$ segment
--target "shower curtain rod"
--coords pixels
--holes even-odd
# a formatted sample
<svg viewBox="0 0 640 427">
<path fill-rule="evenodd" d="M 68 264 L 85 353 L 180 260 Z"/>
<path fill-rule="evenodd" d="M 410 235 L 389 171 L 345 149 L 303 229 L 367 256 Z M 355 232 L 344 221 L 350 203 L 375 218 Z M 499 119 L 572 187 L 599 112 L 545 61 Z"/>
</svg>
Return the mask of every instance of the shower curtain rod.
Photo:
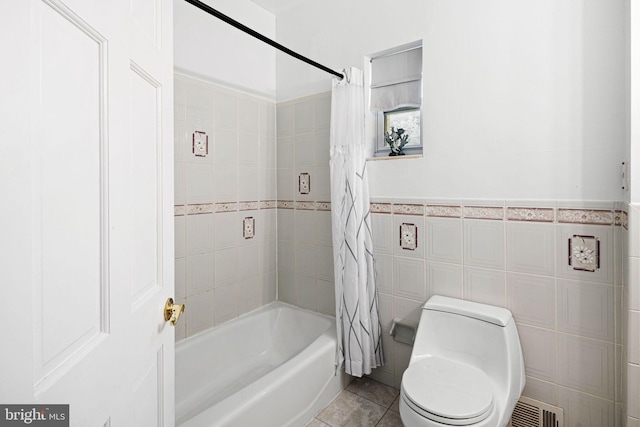
<svg viewBox="0 0 640 427">
<path fill-rule="evenodd" d="M 185 1 L 219 19 L 256 38 L 295 58 L 322 70 L 335 76 L 342 80 L 344 76 L 340 73 L 333 70 L 306 57 L 297 53 L 274 41 L 233 19 L 223 14 L 217 10 L 198 0 L 185 0 Z"/>
</svg>

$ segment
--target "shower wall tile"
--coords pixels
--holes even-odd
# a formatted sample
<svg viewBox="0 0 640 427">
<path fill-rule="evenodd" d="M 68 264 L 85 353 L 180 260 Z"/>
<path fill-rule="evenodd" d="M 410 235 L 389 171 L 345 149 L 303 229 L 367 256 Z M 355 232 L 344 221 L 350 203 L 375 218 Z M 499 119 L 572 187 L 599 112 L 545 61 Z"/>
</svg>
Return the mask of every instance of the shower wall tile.
<svg viewBox="0 0 640 427">
<path fill-rule="evenodd" d="M 381 325 L 382 331 L 387 334 L 389 333 L 394 316 L 394 300 L 393 295 L 380 292 L 378 294 L 378 302 L 379 318 Z"/>
<path fill-rule="evenodd" d="M 393 294 L 393 268 L 394 256 L 380 253 L 375 256 L 374 261 L 376 276 L 376 284 L 379 291 L 389 294 Z"/>
<path fill-rule="evenodd" d="M 371 214 L 371 226 L 372 226 L 374 253 L 378 253 L 393 254 L 396 242 L 394 239 L 394 225 L 393 218 L 391 215 L 383 214 Z"/>
<path fill-rule="evenodd" d="M 464 299 L 485 304 L 501 307 L 505 307 L 506 296 L 505 277 L 505 272 L 496 270 L 484 269 L 472 267 L 464 267 L 463 294 Z"/>
<path fill-rule="evenodd" d="M 336 304 L 335 297 L 335 285 L 333 281 L 317 280 L 316 284 L 317 298 L 317 311 L 323 314 L 331 316 L 335 316 L 335 308 Z"/>
<path fill-rule="evenodd" d="M 393 295 L 420 301 L 426 301 L 425 261 L 421 259 L 406 258 L 394 256 L 393 271 L 394 278 L 393 281 Z"/>
<path fill-rule="evenodd" d="M 526 374 L 538 379 L 554 383 L 557 378 L 556 355 L 556 335 L 554 331 L 518 324 L 517 327 L 523 353 Z"/>
<path fill-rule="evenodd" d="M 315 248 L 316 272 L 316 278 L 321 280 L 330 281 L 334 281 L 334 271 L 333 248 L 330 246 L 324 246 L 316 245 Z M 377 287 L 380 289 L 380 286 Z"/>
<path fill-rule="evenodd" d="M 522 393 L 522 395 L 548 404 L 556 406 L 558 401 L 557 391 L 558 387 L 555 382 L 547 382 L 527 375 L 525 387 Z"/>
<path fill-rule="evenodd" d="M 564 422 L 566 426 L 602 426 L 611 425 L 611 420 L 615 420 L 615 406 L 614 402 L 593 396 L 563 387 L 558 387 L 558 405 L 564 408 Z"/>
<path fill-rule="evenodd" d="M 187 304 L 184 330 L 176 333 L 176 340 L 183 339 L 276 299 L 277 294 L 276 221 L 276 104 L 271 102 L 181 74 L 175 74 L 175 121 L 174 132 L 176 283 L 176 299 Z M 208 152 L 206 156 L 195 156 L 192 149 L 193 132 L 203 132 L 208 139 Z M 243 220 L 246 216 L 254 218 L 255 236 L 251 239 L 243 239 Z"/>
<path fill-rule="evenodd" d="M 293 135 L 294 125 L 294 105 L 289 103 L 285 103 L 283 104 L 278 104 L 277 107 L 276 117 L 277 129 L 277 134 L 278 138 Z"/>
<path fill-rule="evenodd" d="M 606 341 L 614 342 L 615 333 L 614 326 L 614 286 L 559 279 L 557 284 L 558 288 L 558 330 L 560 331 Z"/>
</svg>

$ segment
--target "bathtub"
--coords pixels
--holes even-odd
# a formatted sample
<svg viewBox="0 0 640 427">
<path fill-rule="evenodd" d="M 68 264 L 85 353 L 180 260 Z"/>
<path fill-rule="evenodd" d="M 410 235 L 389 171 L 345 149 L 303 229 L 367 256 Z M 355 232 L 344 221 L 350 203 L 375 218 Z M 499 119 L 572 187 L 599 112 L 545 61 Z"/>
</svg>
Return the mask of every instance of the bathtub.
<svg viewBox="0 0 640 427">
<path fill-rule="evenodd" d="M 344 374 L 335 375 L 334 362 L 337 344 L 334 318 L 307 311 L 279 302 L 273 302 L 255 311 L 215 328 L 184 340 L 176 344 L 176 424 L 181 427 L 238 426 L 261 426 L 267 427 L 304 426 L 345 387 L 347 381 Z"/>
</svg>

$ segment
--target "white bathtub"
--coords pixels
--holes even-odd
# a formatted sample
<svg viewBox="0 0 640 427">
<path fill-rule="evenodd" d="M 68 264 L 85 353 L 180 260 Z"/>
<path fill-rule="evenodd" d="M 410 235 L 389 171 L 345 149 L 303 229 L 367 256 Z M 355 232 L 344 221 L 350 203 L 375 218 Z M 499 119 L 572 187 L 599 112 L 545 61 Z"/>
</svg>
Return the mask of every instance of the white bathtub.
<svg viewBox="0 0 640 427">
<path fill-rule="evenodd" d="M 346 381 L 343 374 L 334 375 L 334 362 L 336 347 L 335 319 L 278 302 L 274 302 L 221 326 L 182 341 L 176 345 L 176 424 L 181 427 L 228 426 L 257 426 L 266 427 L 303 426 L 344 388 Z"/>
</svg>

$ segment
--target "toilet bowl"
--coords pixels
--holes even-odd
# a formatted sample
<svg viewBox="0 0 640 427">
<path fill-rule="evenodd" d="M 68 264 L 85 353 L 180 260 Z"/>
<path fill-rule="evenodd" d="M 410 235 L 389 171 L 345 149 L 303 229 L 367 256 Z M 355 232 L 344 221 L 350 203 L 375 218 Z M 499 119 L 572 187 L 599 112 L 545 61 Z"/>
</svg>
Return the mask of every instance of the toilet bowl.
<svg viewBox="0 0 640 427">
<path fill-rule="evenodd" d="M 448 426 L 505 427 L 525 385 L 525 376 L 521 346 L 513 318 L 509 310 L 493 306 L 434 295 L 423 307 L 409 364 L 402 377 L 400 399 L 400 414 L 405 427 L 441 427 Z"/>
</svg>

